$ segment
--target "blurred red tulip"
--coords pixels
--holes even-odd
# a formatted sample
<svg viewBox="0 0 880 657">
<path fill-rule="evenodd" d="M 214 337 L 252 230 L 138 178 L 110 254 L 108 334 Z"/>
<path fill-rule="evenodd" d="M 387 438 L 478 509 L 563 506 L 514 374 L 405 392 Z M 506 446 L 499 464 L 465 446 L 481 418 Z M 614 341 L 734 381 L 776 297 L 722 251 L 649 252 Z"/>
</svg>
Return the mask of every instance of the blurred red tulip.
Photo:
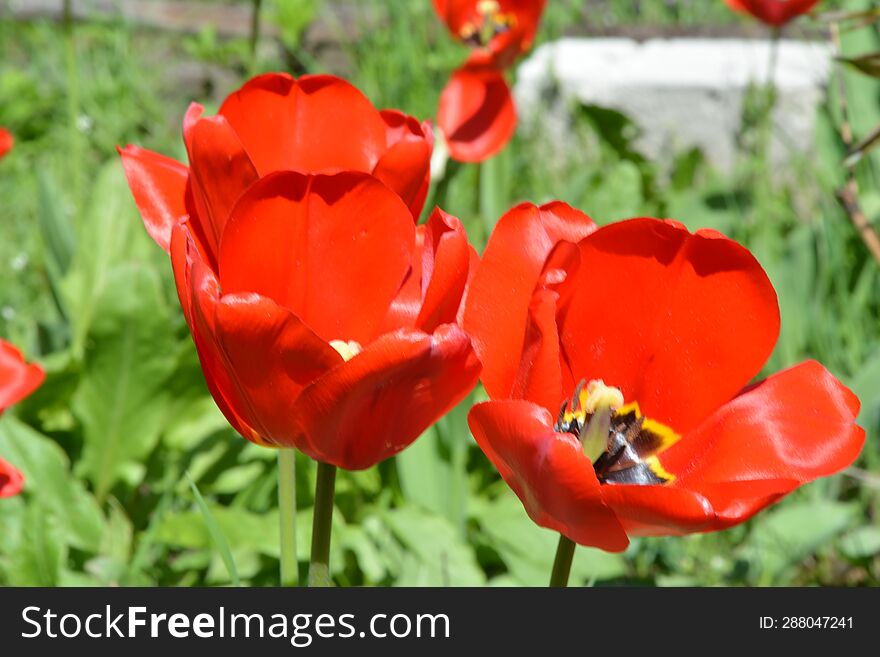
<svg viewBox="0 0 880 657">
<path fill-rule="evenodd" d="M 865 432 L 854 424 L 860 401 L 820 364 L 808 361 L 748 386 L 769 357 L 779 334 L 779 314 L 775 291 L 761 267 L 747 249 L 711 230 L 691 234 L 677 222 L 638 218 L 597 229 L 588 217 L 558 202 L 541 208 L 522 204 L 499 220 L 469 289 L 463 322 L 484 365 L 482 379 L 492 401 L 474 407 L 468 419 L 475 438 L 537 524 L 560 532 L 577 543 L 614 551 L 626 549 L 628 536 L 680 534 L 718 530 L 740 523 L 802 484 L 843 469 L 859 455 Z M 575 387 L 583 378 L 592 383 L 585 389 Z"/>
<path fill-rule="evenodd" d="M 32 393 L 43 381 L 46 375 L 38 365 L 26 363 L 21 353 L 13 346 L 0 338 L 0 415 L 9 407 L 17 403 Z M 0 456 L 0 498 L 15 495 L 20 491 L 23 483 L 23 476 L 12 466 Z"/>
<path fill-rule="evenodd" d="M 2 158 L 10 151 L 14 144 L 14 139 L 10 133 L 4 128 L 0 127 L 0 158 Z"/>
<path fill-rule="evenodd" d="M 243 436 L 259 444 L 296 447 L 318 460 L 349 469 L 363 469 L 402 450 L 474 387 L 480 369 L 468 337 L 456 323 L 476 254 L 458 220 L 436 209 L 425 226 L 414 225 L 414 205 L 421 205 L 431 138 L 416 121 L 395 112 L 377 113 L 356 89 L 334 77 L 303 78 L 296 82 L 283 76 L 261 76 L 225 101 L 218 118 L 200 118 L 200 107 L 190 111 L 183 127 L 191 167 L 133 146 L 121 151 L 129 182 L 149 233 L 170 253 L 179 295 L 213 397 L 230 422 Z"/>
<path fill-rule="evenodd" d="M 750 14 L 759 20 L 773 27 L 780 27 L 801 15 L 809 13 L 821 0 L 724 0 L 732 9 L 739 12 Z"/>
<path fill-rule="evenodd" d="M 433 0 L 436 12 L 454 37 L 471 46 L 473 50 L 464 65 L 455 71 L 441 95 L 438 111 L 438 124 L 445 137 L 450 156 L 459 161 L 480 162 L 498 153 L 512 137 L 517 119 L 512 95 L 503 73 L 531 46 L 547 0 Z"/>
<path fill-rule="evenodd" d="M 24 480 L 20 471 L 19 471 L 1 457 L 0 460 L 0 498 L 10 497 L 19 493 L 23 486 Z"/>
</svg>

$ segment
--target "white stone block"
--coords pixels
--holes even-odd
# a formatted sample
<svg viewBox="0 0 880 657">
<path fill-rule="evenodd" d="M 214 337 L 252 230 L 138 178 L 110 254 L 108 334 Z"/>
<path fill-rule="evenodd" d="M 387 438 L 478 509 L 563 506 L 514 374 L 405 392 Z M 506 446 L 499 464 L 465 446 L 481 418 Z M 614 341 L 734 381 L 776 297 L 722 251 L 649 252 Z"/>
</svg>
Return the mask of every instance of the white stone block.
<svg viewBox="0 0 880 657">
<path fill-rule="evenodd" d="M 555 112 L 571 101 L 611 108 L 627 114 L 642 130 L 638 145 L 647 156 L 656 157 L 697 146 L 721 170 L 731 170 L 736 157 L 735 137 L 741 126 L 744 99 L 749 84 L 766 84 L 770 68 L 771 41 L 722 39 L 659 39 L 640 42 L 628 39 L 568 38 L 542 45 L 519 66 L 515 95 L 526 128 L 537 120 L 552 124 L 554 107 L 548 108 L 545 98 L 553 90 L 566 102 L 556 103 Z M 823 43 L 782 40 L 778 45 L 774 78 L 779 93 L 774 117 L 773 160 L 785 160 L 793 153 L 806 153 L 812 144 L 817 107 L 822 100 L 831 69 L 832 57 L 830 46 Z"/>
</svg>

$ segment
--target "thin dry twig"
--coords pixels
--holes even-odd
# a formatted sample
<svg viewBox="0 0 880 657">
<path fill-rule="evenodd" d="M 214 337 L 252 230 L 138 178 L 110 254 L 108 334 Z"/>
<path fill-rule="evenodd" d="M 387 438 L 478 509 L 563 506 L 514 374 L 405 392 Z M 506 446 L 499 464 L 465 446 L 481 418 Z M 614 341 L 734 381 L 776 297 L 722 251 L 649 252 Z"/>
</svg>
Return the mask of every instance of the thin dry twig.
<svg viewBox="0 0 880 657">
<path fill-rule="evenodd" d="M 862 469 L 853 466 L 843 470 L 843 474 L 857 480 L 862 483 L 870 487 L 880 489 L 880 476 L 874 474 Z"/>
<path fill-rule="evenodd" d="M 856 176 L 854 164 L 846 164 L 847 179 L 844 187 L 837 192 L 837 196 L 856 230 L 876 262 L 880 265 L 880 236 L 862 209 L 859 200 L 859 186 Z M 839 88 L 838 99 L 841 116 L 840 135 L 848 151 L 852 151 L 854 139 L 849 116 L 849 108 L 847 100 L 845 76 L 838 62 L 836 73 Z M 839 27 L 837 23 L 831 23 L 830 30 L 832 43 L 837 59 L 841 56 L 842 52 Z"/>
</svg>

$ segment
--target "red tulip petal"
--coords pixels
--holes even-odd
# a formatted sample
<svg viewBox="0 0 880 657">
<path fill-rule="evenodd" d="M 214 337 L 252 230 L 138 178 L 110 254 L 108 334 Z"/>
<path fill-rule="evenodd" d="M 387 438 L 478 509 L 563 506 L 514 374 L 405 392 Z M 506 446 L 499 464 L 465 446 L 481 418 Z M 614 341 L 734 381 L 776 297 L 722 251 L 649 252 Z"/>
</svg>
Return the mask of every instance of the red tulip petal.
<svg viewBox="0 0 880 657">
<path fill-rule="evenodd" d="M 481 262 L 469 287 L 463 319 L 465 329 L 471 336 L 484 368 L 482 381 L 491 398 L 498 399 L 509 397 L 520 366 L 530 305 L 547 259 L 554 247 L 561 242 L 576 243 L 597 229 L 592 220 L 584 214 L 563 203 L 555 202 L 539 208 L 531 204 L 522 204 L 512 209 L 499 220 L 489 240 Z"/>
<path fill-rule="evenodd" d="M 183 221 L 172 230 L 169 253 L 179 301 L 188 326 L 192 329 L 193 325 L 192 316 L 191 289 L 190 274 L 193 264 L 193 260 L 191 254 L 195 249 L 189 230 L 188 221 Z"/>
<path fill-rule="evenodd" d="M 579 544 L 617 552 L 622 551 L 629 545 L 626 533 L 614 513 L 603 501 L 601 487 L 579 441 L 570 434 L 554 433 L 552 416 L 542 407 L 525 401 L 500 401 L 478 404 L 471 409 L 468 420 L 471 431 L 480 446 L 522 502 L 531 519 L 539 525 L 562 533 Z"/>
<path fill-rule="evenodd" d="M 446 213 L 439 208 L 435 208 L 427 223 L 421 273 L 424 296 L 420 312 L 416 321 L 416 326 L 423 331 L 432 332 L 441 324 L 455 322 L 458 311 L 468 278 L 472 248 L 468 242 L 464 227 L 458 219 Z"/>
<path fill-rule="evenodd" d="M 629 536 L 647 536 L 680 535 L 697 532 L 708 529 L 715 520 L 715 514 L 711 505 L 705 497 L 692 491 L 665 486 L 645 485 L 623 485 L 616 484 L 602 486 L 602 497 L 606 504 L 614 511 Z"/>
<path fill-rule="evenodd" d="M 296 402 L 290 414 L 299 421 L 303 434 L 299 448 L 314 459 L 352 470 L 365 469 L 401 451 L 467 395 L 477 382 L 480 367 L 466 335 L 457 325 L 443 325 L 432 335 L 405 328 L 382 336 L 345 364 L 329 372 L 305 389 Z"/>
<path fill-rule="evenodd" d="M 820 0 L 726 0 L 727 4 L 736 11 L 749 13 L 756 18 L 772 26 L 780 27 L 801 15 L 808 13 L 818 4 Z"/>
<path fill-rule="evenodd" d="M 423 255 L 427 225 L 416 226 L 415 243 L 411 260 L 411 265 L 403 283 L 392 301 L 379 327 L 378 334 L 388 333 L 400 328 L 407 327 L 411 328 L 416 326 L 416 321 L 422 305 L 422 269 Z"/>
<path fill-rule="evenodd" d="M 178 245 L 182 239 L 186 247 L 186 254 L 175 261 L 175 276 L 182 305 L 188 299 L 188 306 L 184 310 L 198 354 L 207 386 L 216 404 L 234 429 L 247 439 L 258 444 L 266 444 L 260 433 L 266 433 L 259 424 L 259 418 L 250 413 L 246 397 L 229 368 L 216 336 L 216 311 L 220 294 L 219 285 L 212 271 L 204 264 L 186 227 L 184 223 L 176 228 L 172 240 L 172 255 L 179 254 Z M 190 288 L 187 293 L 180 292 L 183 284 Z"/>
<path fill-rule="evenodd" d="M 401 197 L 410 209 L 414 220 L 418 220 L 424 204 L 430 180 L 430 163 L 433 144 L 433 136 L 429 125 L 426 133 L 423 125 L 413 118 L 395 110 L 386 110 L 380 113 L 386 125 L 387 143 L 388 150 L 381 156 L 373 171 L 373 175 L 384 183 Z"/>
<path fill-rule="evenodd" d="M 801 485 L 800 481 L 789 479 L 775 479 L 771 480 L 748 480 L 717 483 L 704 483 L 699 486 L 700 494 L 710 501 L 716 511 L 716 519 L 703 531 L 717 531 L 739 524 L 777 501 Z"/>
<path fill-rule="evenodd" d="M 187 215 L 184 201 L 188 170 L 186 166 L 177 161 L 154 152 L 130 145 L 123 149 L 118 149 L 127 179 L 147 232 L 162 249 L 169 253 L 172 229 L 179 220 Z"/>
<path fill-rule="evenodd" d="M 370 175 L 349 172 L 332 175 L 304 175 L 292 172 L 280 172 L 263 178 L 248 190 L 234 209 L 225 231 L 221 245 L 219 270 L 224 293 L 255 292 L 288 308 L 327 342 L 336 339 L 369 342 L 402 283 L 410 266 L 416 231 L 410 213 L 399 197 Z"/>
<path fill-rule="evenodd" d="M 261 175 L 280 170 L 307 172 L 350 170 L 370 173 L 386 149 L 386 126 L 379 113 L 362 93 L 344 80 L 328 75 L 303 76 L 297 80 L 286 74 L 269 73 L 255 77 L 227 98 L 218 112 L 231 124 Z"/>
<path fill-rule="evenodd" d="M 485 160 L 499 152 L 513 136 L 517 121 L 515 105 L 509 88 L 502 73 L 492 67 L 468 64 L 455 71 L 441 94 L 437 119 L 446 141 L 450 157 L 461 162 L 479 162 Z"/>
<path fill-rule="evenodd" d="M 4 157 L 12 148 L 14 144 L 14 139 L 11 133 L 9 133 L 5 128 L 0 128 L 0 158 Z"/>
<path fill-rule="evenodd" d="M 223 296 L 216 308 L 216 338 L 222 352 L 225 364 L 248 406 L 248 415 L 260 419 L 258 424 L 262 438 L 272 444 L 289 447 L 296 446 L 297 424 L 292 411 L 297 398 L 304 388 L 326 372 L 342 363 L 342 358 L 328 343 L 321 339 L 297 317 L 271 300 L 255 294 Z"/>
<path fill-rule="evenodd" d="M 548 258 L 544 271 L 530 301 L 524 336 L 522 352 L 518 360 L 519 365 L 510 390 L 510 397 L 534 402 L 552 411 L 558 410 L 560 399 L 568 392 L 563 390 L 557 323 L 557 308 L 559 304 L 559 294 L 555 288 L 568 275 L 567 270 L 578 266 L 579 253 L 576 245 L 561 241 Z"/>
<path fill-rule="evenodd" d="M 0 498 L 4 498 L 13 496 L 19 493 L 23 487 L 24 479 L 22 473 L 15 468 L 0 456 Z"/>
<path fill-rule="evenodd" d="M 799 485 L 837 472 L 851 464 L 859 456 L 866 434 L 854 423 L 859 409 L 858 398 L 819 364 L 810 361 L 776 374 L 749 388 L 719 410 L 660 456 L 663 468 L 676 475 L 675 486 L 694 490 L 708 498 L 716 509 L 722 527 L 744 520 Z"/>
<path fill-rule="evenodd" d="M 635 219 L 603 227 L 580 243 L 581 263 L 578 273 L 563 284 L 571 290 L 570 299 L 560 317 L 560 334 L 564 360 L 568 365 L 567 382 L 597 378 L 622 389 L 626 401 L 638 401 L 644 414 L 669 426 L 683 435 L 732 397 L 760 370 L 772 351 L 779 331 L 779 314 L 775 291 L 760 265 L 745 248 L 713 231 L 701 231 L 692 236 L 681 225 L 650 219 Z"/>
<path fill-rule="evenodd" d="M 29 395 L 40 386 L 45 377 L 45 373 L 38 365 L 26 363 L 20 351 L 10 343 L 0 339 L 0 414 L 9 407 L 17 403 Z"/>
<path fill-rule="evenodd" d="M 236 201 L 258 178 L 257 171 L 229 123 L 221 116 L 190 120 L 184 130 L 190 162 L 192 193 L 196 212 L 190 217 L 191 223 L 198 223 L 208 242 L 207 246 L 212 254 L 217 254 L 225 225 Z"/>
</svg>

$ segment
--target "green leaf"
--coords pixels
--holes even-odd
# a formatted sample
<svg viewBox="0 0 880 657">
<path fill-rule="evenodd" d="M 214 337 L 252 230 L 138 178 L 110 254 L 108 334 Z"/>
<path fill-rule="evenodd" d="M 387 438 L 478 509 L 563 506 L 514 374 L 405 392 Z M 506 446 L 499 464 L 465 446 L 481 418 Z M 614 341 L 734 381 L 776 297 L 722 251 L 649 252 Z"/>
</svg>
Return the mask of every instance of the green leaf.
<svg viewBox="0 0 880 657">
<path fill-rule="evenodd" d="M 213 542 L 223 560 L 230 578 L 234 586 L 240 586 L 241 584 L 232 554 L 223 533 L 217 524 L 211 512 L 193 480 L 187 472 L 186 476 L 200 512 Z"/>
<path fill-rule="evenodd" d="M 163 442 L 169 448 L 181 451 L 192 449 L 209 436 L 230 426 L 208 392 L 204 377 L 195 347 L 188 339 L 180 350 L 179 359 L 173 376 L 168 386 L 171 401 L 163 433 Z"/>
<path fill-rule="evenodd" d="M 765 580 L 774 581 L 787 569 L 800 563 L 804 559 L 828 544 L 856 522 L 859 516 L 858 505 L 829 501 L 814 502 L 798 500 L 759 516 L 746 544 L 745 555 L 763 571 Z"/>
<path fill-rule="evenodd" d="M 61 204 L 62 195 L 55 181 L 45 169 L 39 168 L 37 174 L 39 209 L 37 215 L 41 237 L 46 247 L 45 263 L 53 295 L 59 307 L 65 312 L 62 294 L 62 281 L 69 268 L 73 255 L 75 239 L 70 219 Z"/>
<path fill-rule="evenodd" d="M 880 52 L 876 53 L 871 53 L 855 57 L 839 57 L 838 60 L 871 77 L 880 78 Z"/>
<path fill-rule="evenodd" d="M 869 426 L 875 424 L 880 418 L 880 350 L 876 350 L 864 363 L 848 383 L 860 400 L 862 404 L 858 420 L 862 426 Z"/>
<path fill-rule="evenodd" d="M 105 289 L 114 266 L 137 259 L 144 261 L 156 255 L 155 248 L 145 234 L 120 164 L 116 157 L 99 169 L 94 181 L 89 205 L 77 222 L 76 248 L 72 260 L 70 274 L 64 282 L 63 288 L 73 327 L 73 345 L 76 355 L 82 354 L 93 319 L 100 313 L 99 300 L 106 298 Z"/>
<path fill-rule="evenodd" d="M 509 204 L 507 204 L 510 175 L 510 159 L 507 148 L 479 164 L 479 196 L 480 212 L 487 234 L 491 233 L 492 229 L 500 217 L 508 208 Z"/>
<path fill-rule="evenodd" d="M 56 516 L 63 537 L 71 546 L 90 552 L 98 552 L 100 545 L 105 520 L 94 498 L 70 472 L 67 455 L 56 443 L 13 417 L 3 417 L 0 421 L 0 453 L 23 472 L 25 479 L 25 496 L 39 500 L 40 505 Z"/>
<path fill-rule="evenodd" d="M 426 430 L 418 440 L 405 450 L 396 456 L 395 460 L 403 494 L 406 500 L 428 511 L 449 517 L 450 486 L 452 481 L 452 472 L 449 462 L 440 456 L 440 439 L 435 425 Z"/>
<path fill-rule="evenodd" d="M 230 550 L 234 552 L 241 549 L 249 549 L 269 556 L 278 557 L 280 552 L 278 544 L 279 521 L 277 509 L 261 514 L 256 514 L 242 509 L 209 504 L 207 506 L 214 523 L 221 533 Z M 211 533 L 205 521 L 204 514 L 199 511 L 184 511 L 166 514 L 156 529 L 155 539 L 170 546 L 190 549 L 210 548 L 213 543 Z"/>
<path fill-rule="evenodd" d="M 76 470 L 93 482 L 98 500 L 102 500 L 117 481 L 124 478 L 134 484 L 143 468 L 142 461 L 155 445 L 164 422 L 168 403 L 167 381 L 175 367 L 177 343 L 169 324 L 169 312 L 162 298 L 158 276 L 154 270 L 135 265 L 117 267 L 107 274 L 106 286 L 97 303 L 95 321 L 90 331 L 82 380 L 73 398 L 73 412 L 83 425 L 84 449 Z"/>
<path fill-rule="evenodd" d="M 495 549 L 504 562 L 513 581 L 520 586 L 547 586 L 557 546 L 559 535 L 536 525 L 529 518 L 518 499 L 510 491 L 491 502 L 483 500 L 475 505 L 474 518 L 485 533 L 489 545 Z M 578 548 L 575 553 L 570 580 L 573 585 L 618 578 L 626 574 L 626 563 L 623 556 L 592 549 Z"/>
<path fill-rule="evenodd" d="M 58 518 L 48 509 L 38 503 L 32 503 L 28 508 L 22 528 L 21 541 L 11 558 L 8 576 L 10 584 L 14 586 L 45 586 L 49 587 L 58 585 L 62 567 L 66 559 L 66 549 L 62 538 L 63 530 Z"/>
<path fill-rule="evenodd" d="M 383 518 L 396 536 L 410 552 L 402 574 L 396 583 L 401 586 L 479 586 L 485 584 L 485 577 L 478 565 L 472 547 L 461 540 L 457 531 L 446 519 L 439 516 L 425 514 L 410 506 L 384 512 Z"/>
<path fill-rule="evenodd" d="M 871 557 L 880 553 L 880 527 L 872 526 L 863 526 L 848 533 L 842 537 L 839 543 L 839 548 L 842 553 L 849 558 L 854 559 L 861 559 Z"/>
</svg>

